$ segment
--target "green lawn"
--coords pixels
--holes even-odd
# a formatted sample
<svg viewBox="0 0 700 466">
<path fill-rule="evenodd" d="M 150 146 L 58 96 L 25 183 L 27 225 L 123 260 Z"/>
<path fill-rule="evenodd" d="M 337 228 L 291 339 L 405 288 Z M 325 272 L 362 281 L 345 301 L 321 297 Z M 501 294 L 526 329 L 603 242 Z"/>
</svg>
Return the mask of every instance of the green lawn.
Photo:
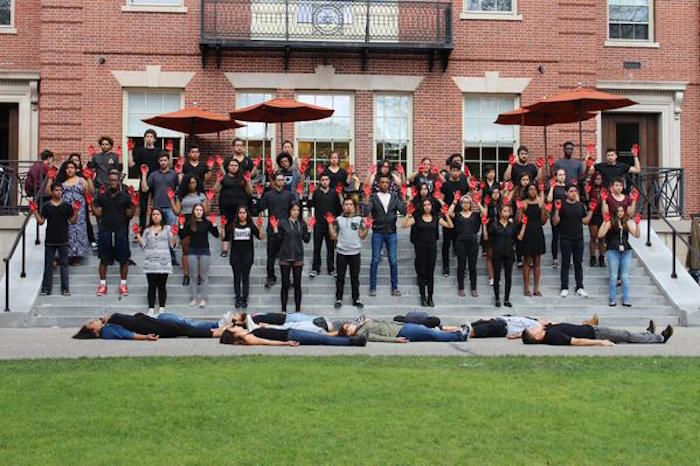
<svg viewBox="0 0 700 466">
<path fill-rule="evenodd" d="M 287 464 L 633 464 L 697 464 L 700 460 L 700 358 L 536 358 L 514 357 L 491 358 L 271 357 L 244 357 L 16 361 L 0 363 L 0 464 Z"/>
</svg>

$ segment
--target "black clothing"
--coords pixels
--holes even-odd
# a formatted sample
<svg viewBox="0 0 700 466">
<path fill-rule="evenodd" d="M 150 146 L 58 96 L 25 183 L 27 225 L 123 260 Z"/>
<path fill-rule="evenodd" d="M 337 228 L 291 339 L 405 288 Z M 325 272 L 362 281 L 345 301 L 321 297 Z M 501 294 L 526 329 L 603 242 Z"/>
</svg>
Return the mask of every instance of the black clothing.
<svg viewBox="0 0 700 466">
<path fill-rule="evenodd" d="M 525 174 L 529 175 L 531 184 L 535 184 L 537 179 L 538 169 L 535 164 L 529 163 L 523 166 L 517 163 L 511 168 L 511 178 L 513 182 L 516 186 L 520 186 L 520 178 Z"/>
<path fill-rule="evenodd" d="M 94 206 L 102 208 L 102 215 L 100 219 L 99 226 L 101 231 L 116 232 L 122 232 L 127 230 L 129 221 L 126 215 L 126 211 L 131 205 L 131 198 L 125 191 L 118 191 L 113 194 L 108 188 L 104 194 L 99 194 L 94 201 Z"/>
<path fill-rule="evenodd" d="M 282 280 L 281 287 L 281 305 L 282 312 L 287 313 L 287 306 L 290 283 L 290 273 L 293 272 L 294 288 L 295 312 L 300 312 L 301 308 L 302 293 L 301 282 L 302 270 L 303 266 L 300 265 L 280 264 Z"/>
<path fill-rule="evenodd" d="M 277 236 L 271 233 L 270 232 L 267 239 L 266 248 L 267 261 L 266 263 L 267 279 L 274 282 L 276 279 L 274 266 L 279 254 L 281 243 L 281 239 Z"/>
<path fill-rule="evenodd" d="M 199 185 L 203 190 L 204 186 L 204 179 L 209 170 L 208 166 L 200 160 L 196 166 L 192 165 L 188 159 L 184 164 L 182 170 L 183 178 L 183 182 L 187 182 L 185 181 L 192 176 L 197 177 L 199 181 Z"/>
<path fill-rule="evenodd" d="M 260 238 L 260 232 L 257 226 L 250 222 L 246 225 L 234 224 L 230 229 L 229 241 L 232 241 L 231 249 L 229 253 L 230 264 L 233 272 L 234 284 L 234 291 L 237 303 L 247 304 L 249 293 L 250 272 L 253 264 L 254 256 L 254 252 L 253 237 Z"/>
<path fill-rule="evenodd" d="M 219 237 L 219 232 L 217 227 L 211 223 L 208 219 L 205 218 L 200 221 L 193 221 L 185 225 L 183 235 L 190 238 L 189 249 L 190 254 L 198 254 L 204 250 L 209 251 L 209 242 L 208 237 L 210 233 L 217 238 Z M 192 228 L 194 225 L 194 232 Z"/>
<path fill-rule="evenodd" d="M 478 215 L 472 214 L 469 219 L 465 219 L 458 213 L 455 217 L 455 252 L 457 256 L 457 273 L 458 289 L 463 291 L 464 287 L 465 270 L 468 260 L 470 285 L 470 290 L 476 290 L 477 282 L 477 275 L 476 268 L 479 246 L 477 233 L 479 226 L 474 224 L 473 218 L 478 219 Z M 461 234 L 457 229 L 458 223 L 460 226 Z M 444 230 L 445 232 L 450 230 Z"/>
<path fill-rule="evenodd" d="M 419 190 L 421 185 L 426 184 L 429 189 L 429 193 L 432 194 L 435 188 L 435 181 L 437 180 L 437 176 L 430 172 L 427 176 L 420 173 L 414 178 L 413 186 L 414 184 Z"/>
<path fill-rule="evenodd" d="M 336 216 L 340 215 L 342 212 L 342 207 L 340 202 L 340 198 L 336 191 L 331 187 L 327 193 L 324 193 L 322 189 L 317 189 L 313 194 L 313 196 L 308 205 L 309 208 L 314 208 L 314 214 L 316 218 L 317 225 L 322 224 L 327 224 L 325 216 L 329 212 Z"/>
<path fill-rule="evenodd" d="M 342 184 L 344 188 L 347 186 L 347 178 L 348 174 L 346 170 L 342 168 L 339 168 L 338 172 L 334 173 L 330 170 L 330 167 L 327 167 L 324 173 L 329 175 L 330 181 L 330 187 L 331 191 L 335 192 L 335 190 L 338 184 Z M 316 193 L 314 193 L 315 198 Z"/>
<path fill-rule="evenodd" d="M 415 259 L 414 263 L 416 272 L 420 295 L 424 299 L 432 300 L 434 287 L 434 271 L 436 263 L 437 251 L 437 245 L 435 240 L 431 242 L 417 242 L 414 244 L 415 252 Z"/>
<path fill-rule="evenodd" d="M 108 181 L 109 171 L 116 169 L 121 173 L 122 167 L 119 156 L 115 153 L 110 151 L 111 152 L 101 152 L 95 155 L 87 164 L 88 167 L 95 170 L 95 174 L 94 185 L 98 188 L 103 185 L 108 186 Z"/>
<path fill-rule="evenodd" d="M 154 172 L 159 170 L 160 166 L 158 161 L 161 149 L 154 147 L 150 149 L 145 147 L 135 148 L 133 155 L 133 159 L 136 167 L 139 167 L 144 164 L 148 166 L 149 172 Z"/>
<path fill-rule="evenodd" d="M 69 220 L 72 216 L 74 212 L 72 206 L 65 202 L 62 202 L 58 205 L 53 205 L 51 201 L 48 201 L 41 206 L 40 214 L 47 222 L 45 241 L 45 245 L 59 246 L 68 244 L 68 238 Z"/>
<path fill-rule="evenodd" d="M 374 193 L 370 199 L 370 213 L 374 220 L 373 231 L 386 234 L 396 233 L 396 222 L 398 213 L 406 215 L 406 204 L 397 195 L 392 193 L 388 205 L 387 211 L 385 211 L 382 203 L 378 196 L 378 193 Z"/>
<path fill-rule="evenodd" d="M 523 256 L 528 257 L 538 256 L 544 254 L 546 250 L 542 219 L 542 210 L 538 204 L 528 204 L 525 210 L 528 220 L 523 238 L 521 242 L 521 252 Z"/>
<path fill-rule="evenodd" d="M 224 215 L 230 220 L 237 218 L 237 209 L 241 206 L 248 207 L 249 197 L 245 189 L 245 182 L 242 176 L 233 176 L 226 174 L 221 183 L 221 190 L 219 196 L 219 204 L 221 212 Z"/>
<path fill-rule="evenodd" d="M 243 160 L 239 161 L 239 165 L 240 171 L 244 174 L 247 172 L 251 172 L 254 168 L 254 163 L 250 157 L 246 156 L 244 156 Z M 223 166 L 228 167 L 228 163 L 230 160 L 229 158 Z"/>
<path fill-rule="evenodd" d="M 50 294 L 52 290 L 53 276 L 53 263 L 58 252 L 58 257 L 57 261 L 60 268 L 61 292 L 69 292 L 69 286 L 68 252 L 68 246 L 67 242 L 61 245 L 51 245 L 45 242 L 45 254 L 44 271 L 41 288 L 41 291 Z"/>
<path fill-rule="evenodd" d="M 504 301 L 509 301 L 512 281 L 512 271 L 514 259 L 512 252 L 508 253 L 503 252 L 494 247 L 492 259 L 494 270 L 494 284 L 493 288 L 496 301 L 499 301 L 500 291 L 500 283 L 501 269 L 504 270 L 505 283 L 504 296 Z"/>
<path fill-rule="evenodd" d="M 615 229 L 611 226 L 606 235 L 605 239 L 607 247 L 607 250 L 621 251 L 626 251 L 631 249 L 629 242 L 629 231 L 625 228 L 615 228 Z M 622 246 L 622 249 L 619 247 Z"/>
<path fill-rule="evenodd" d="M 251 332 L 255 337 L 263 339 L 278 341 L 282 341 L 284 342 L 289 341 L 289 329 L 283 329 L 267 328 L 259 327 Z"/>
<path fill-rule="evenodd" d="M 425 243 L 429 243 L 436 244 L 439 236 L 439 232 L 438 228 L 439 222 L 439 217 L 435 214 L 433 214 L 430 222 L 426 222 L 421 214 L 417 214 L 413 217 L 415 222 L 412 228 L 412 238 L 414 238 L 414 244 Z"/>
<path fill-rule="evenodd" d="M 130 315 L 116 313 L 109 316 L 108 323 L 118 325 L 132 332 L 144 335 L 153 334 L 157 335 L 162 338 L 171 338 L 183 336 L 194 338 L 209 338 L 212 336 L 209 329 L 198 328 L 165 321 L 153 318 L 142 313 L 138 313 L 132 316 Z"/>
<path fill-rule="evenodd" d="M 460 174 L 460 178 L 456 181 L 454 181 L 449 178 L 444 182 L 441 191 L 443 193 L 444 197 L 443 201 L 448 205 L 452 204 L 454 197 L 455 192 L 459 190 L 462 195 L 468 194 L 470 190 L 466 176 Z"/>
<path fill-rule="evenodd" d="M 559 233 L 562 239 L 564 238 L 579 241 L 583 241 L 583 225 L 582 220 L 586 215 L 586 207 L 582 202 L 571 203 L 563 201 L 559 213 L 560 220 L 559 225 L 560 229 Z"/>
<path fill-rule="evenodd" d="M 614 164 L 608 164 L 607 162 L 595 164 L 595 170 L 602 174 L 603 179 L 603 183 L 606 188 L 610 187 L 612 184 L 614 179 L 620 177 L 624 179 L 629 172 L 630 165 L 621 162 L 617 162 Z"/>
<path fill-rule="evenodd" d="M 562 259 L 560 273 L 561 289 L 568 289 L 569 281 L 569 270 L 572 256 L 573 256 L 575 280 L 576 282 L 576 290 L 583 288 L 583 270 L 582 265 L 584 245 L 582 240 L 573 240 L 568 238 L 562 237 L 560 241 Z"/>
<path fill-rule="evenodd" d="M 277 191 L 276 189 L 271 189 L 265 193 L 258 204 L 259 213 L 267 209 L 270 217 L 275 216 L 278 220 L 287 219 L 289 216 L 289 210 L 292 203 L 296 200 L 294 194 L 286 190 Z M 268 221 L 268 232 L 272 230 L 272 229 Z"/>
<path fill-rule="evenodd" d="M 504 227 L 499 220 L 498 220 L 489 224 L 489 240 L 494 251 L 494 252 L 499 251 L 500 254 L 513 256 L 513 247 L 514 247 L 518 232 L 518 228 L 511 220 Z"/>
<path fill-rule="evenodd" d="M 310 241 L 310 235 L 306 223 L 300 219 L 293 222 L 286 218 L 279 221 L 278 231 L 275 235 L 280 239 L 279 261 L 294 262 L 303 261 L 304 257 L 304 247 L 302 242 L 307 243 Z"/>
<path fill-rule="evenodd" d="M 471 323 L 473 334 L 471 338 L 505 337 L 507 334 L 507 322 L 501 318 L 494 318 L 492 319 L 481 319 Z"/>
<path fill-rule="evenodd" d="M 578 325 L 563 323 L 559 324 L 550 324 L 545 327 L 546 332 L 542 342 L 543 344 L 554 345 L 571 345 L 571 338 L 596 339 L 594 328 L 589 325 Z"/>
<path fill-rule="evenodd" d="M 148 284 L 147 294 L 148 308 L 154 308 L 156 291 L 158 292 L 159 307 L 164 308 L 166 303 L 167 295 L 167 288 L 166 286 L 168 277 L 168 273 L 147 273 L 146 276 Z"/>
<path fill-rule="evenodd" d="M 348 266 L 350 270 L 351 294 L 353 302 L 359 301 L 359 276 L 361 264 L 361 254 L 351 255 L 345 255 L 338 253 L 336 257 L 337 274 L 336 279 L 336 300 L 343 300 L 344 289 L 346 270 Z"/>
<path fill-rule="evenodd" d="M 481 227 L 481 220 L 478 214 L 473 212 L 469 217 L 465 217 L 460 213 L 455 214 L 453 221 L 454 225 L 454 235 L 457 241 L 477 241 L 479 231 Z"/>
<path fill-rule="evenodd" d="M 321 265 L 321 250 L 324 240 L 326 245 L 326 261 L 328 273 L 332 273 L 335 269 L 334 263 L 335 249 L 335 241 L 330 238 L 330 231 L 327 223 L 324 218 L 324 223 L 318 222 L 318 216 L 317 218 L 317 222 L 313 229 L 313 249 L 312 270 L 320 273 Z"/>
</svg>

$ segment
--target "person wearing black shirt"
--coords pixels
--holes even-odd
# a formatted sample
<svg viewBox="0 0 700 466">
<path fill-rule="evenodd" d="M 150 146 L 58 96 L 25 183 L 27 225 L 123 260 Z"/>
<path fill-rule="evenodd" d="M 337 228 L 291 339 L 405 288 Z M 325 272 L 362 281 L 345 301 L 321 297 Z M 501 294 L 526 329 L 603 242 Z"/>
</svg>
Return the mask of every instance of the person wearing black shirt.
<svg viewBox="0 0 700 466">
<path fill-rule="evenodd" d="M 623 306 L 631 307 L 629 273 L 633 259 L 631 247 L 629 243 L 629 233 L 638 239 L 640 235 L 639 223 L 641 219 L 639 215 L 632 221 L 623 206 L 618 206 L 614 218 L 607 214 L 598 232 L 599 238 L 605 238 L 607 246 L 606 254 L 609 274 L 609 306 L 617 306 L 617 293 L 618 279 L 621 283 Z"/>
<path fill-rule="evenodd" d="M 98 255 L 100 259 L 99 272 L 100 282 L 97 293 L 99 297 L 107 294 L 106 275 L 108 265 L 115 260 L 120 263 L 120 275 L 121 279 L 119 291 L 122 296 L 128 296 L 127 280 L 130 252 L 128 238 L 128 224 L 134 213 L 134 207 L 130 196 L 125 192 L 121 190 L 120 171 L 112 170 L 109 175 L 109 185 L 104 194 L 99 194 L 94 201 L 93 210 L 94 215 L 99 219 L 98 246 Z"/>
<path fill-rule="evenodd" d="M 372 188 L 372 192 L 376 193 L 380 191 L 380 183 L 379 181 L 382 176 L 389 176 L 390 183 L 388 191 L 391 193 L 399 195 L 401 192 L 401 187 L 403 183 L 404 176 L 403 171 L 403 166 L 400 164 L 396 164 L 396 170 L 392 171 L 392 167 L 391 163 L 388 159 L 384 159 L 376 163 L 376 168 L 373 167 L 366 181 Z"/>
<path fill-rule="evenodd" d="M 313 254 L 312 269 L 309 276 L 313 278 L 320 273 L 321 263 L 321 248 L 324 241 L 326 245 L 326 255 L 327 269 L 329 274 L 334 274 L 335 269 L 334 265 L 335 243 L 331 238 L 329 226 L 326 218 L 329 214 L 335 217 L 341 214 L 341 206 L 340 199 L 343 195 L 337 193 L 335 188 L 332 188 L 330 176 L 327 171 L 320 176 L 320 187 L 314 192 L 310 194 L 311 198 L 308 206 L 312 211 L 315 221 L 313 228 Z"/>
<path fill-rule="evenodd" d="M 582 265 L 584 241 L 583 234 L 583 224 L 588 224 L 593 214 L 593 210 L 586 212 L 586 206 L 579 201 L 578 187 L 573 185 L 568 187 L 567 198 L 564 202 L 557 202 L 552 220 L 552 224 L 560 227 L 562 264 L 561 265 L 561 297 L 567 297 L 569 293 L 568 287 L 569 283 L 569 269 L 572 255 L 573 255 L 574 269 L 576 284 L 576 294 L 582 297 L 588 297 L 588 293 L 583 288 L 583 270 Z"/>
<path fill-rule="evenodd" d="M 210 181 L 214 174 L 209 168 L 206 163 L 203 163 L 200 159 L 200 147 L 193 145 L 190 146 L 187 159 L 182 167 L 182 171 L 178 176 L 178 184 L 182 183 L 183 178 L 193 175 L 199 179 L 201 187 Z"/>
<path fill-rule="evenodd" d="M 566 176 L 566 172 L 563 168 L 559 168 L 555 174 L 554 181 L 550 183 L 548 193 L 546 199 L 547 203 L 556 203 L 556 201 L 564 202 L 567 196 Z M 552 237 L 551 242 L 552 266 L 556 268 L 559 264 L 558 259 L 559 245 L 560 229 L 558 225 L 551 224 Z"/>
<path fill-rule="evenodd" d="M 280 173 L 284 176 L 285 182 L 284 188 L 293 194 L 296 200 L 298 200 L 297 189 L 298 184 L 302 181 L 302 175 L 299 170 L 299 169 L 293 166 L 293 158 L 289 153 L 281 152 L 276 158 L 278 167 L 279 167 L 278 173 Z"/>
<path fill-rule="evenodd" d="M 472 212 L 472 200 L 469 195 L 465 195 L 458 200 L 453 197 L 448 213 L 453 220 L 454 227 L 452 230 L 443 228 L 443 232 L 451 231 L 455 244 L 455 250 L 457 257 L 457 270 L 458 296 L 465 297 L 464 282 L 466 265 L 468 260 L 471 295 L 478 298 L 476 264 L 478 258 L 479 242 L 478 238 L 481 225 L 481 220 L 476 212 Z M 486 214 L 486 210 L 479 204 L 482 214 Z M 458 202 L 461 207 L 457 210 Z"/>
<path fill-rule="evenodd" d="M 277 220 L 288 218 L 290 207 L 295 200 L 294 194 L 285 189 L 285 175 L 281 172 L 277 172 L 271 189 L 264 193 L 258 204 L 260 214 L 267 209 L 270 220 L 274 217 Z M 267 229 L 268 239 L 266 247 L 267 257 L 267 279 L 265 284 L 265 288 L 269 288 L 274 285 L 276 281 L 275 270 L 275 262 L 279 254 L 280 244 L 278 237 L 271 234 L 272 230 L 272 225 L 268 222 Z"/>
<path fill-rule="evenodd" d="M 293 273 L 294 287 L 295 312 L 300 312 L 302 299 L 301 276 L 303 267 L 304 251 L 303 243 L 307 243 L 311 240 L 306 222 L 300 218 L 300 205 L 294 201 L 289 208 L 289 217 L 281 220 L 270 221 L 273 233 L 278 239 L 280 244 L 279 257 L 282 280 L 281 293 L 281 312 L 286 313 L 290 282 L 290 273 Z"/>
<path fill-rule="evenodd" d="M 504 173 L 503 179 L 506 181 L 512 180 L 517 186 L 521 177 L 525 174 L 529 175 L 531 182 L 533 183 L 541 176 L 541 170 L 534 164 L 528 163 L 529 149 L 525 146 L 520 146 L 517 151 L 517 157 L 513 157 L 510 162 Z"/>
<path fill-rule="evenodd" d="M 618 157 L 617 152 L 614 148 L 608 148 L 605 157 L 605 162 L 595 164 L 588 169 L 588 175 L 592 175 L 593 172 L 596 171 L 602 174 L 605 187 L 609 189 L 615 179 L 620 177 L 624 178 L 629 174 L 636 174 L 641 172 L 641 167 L 638 155 L 635 151 L 634 162 L 633 166 L 616 161 Z"/>
<path fill-rule="evenodd" d="M 251 173 L 251 178 L 254 179 L 258 176 L 258 171 L 253 162 L 245 153 L 245 144 L 243 140 L 239 138 L 235 138 L 232 143 L 233 147 L 233 159 L 239 162 L 239 166 L 243 173 Z"/>
<path fill-rule="evenodd" d="M 351 183 L 352 179 L 348 172 L 339 165 L 339 156 L 338 152 L 332 152 L 329 158 L 329 164 L 324 173 L 329 175 L 330 183 L 329 185 L 332 190 L 335 190 L 339 183 L 342 185 L 344 189 Z"/>
<path fill-rule="evenodd" d="M 426 157 L 422 159 L 417 171 L 407 177 L 408 182 L 419 188 L 423 184 L 427 184 L 431 195 L 435 188 L 435 182 L 437 178 L 436 174 L 431 171 L 431 159 Z"/>
<path fill-rule="evenodd" d="M 438 224 L 445 229 L 453 228 L 452 220 L 449 215 L 443 214 L 441 218 L 439 212 L 433 212 L 433 203 L 428 197 L 422 201 L 419 210 L 414 216 L 411 208 L 409 214 L 405 216 L 402 224 L 403 228 L 412 227 L 412 235 L 415 252 L 415 266 L 421 299 L 421 306 L 426 307 L 434 307 L 433 297 L 434 283 L 433 278 L 437 252 L 437 242 L 439 234 Z"/>
<path fill-rule="evenodd" d="M 220 183 L 219 202 L 220 213 L 230 221 L 236 218 L 238 209 L 241 206 L 248 207 L 251 198 L 253 193 L 252 185 L 250 181 L 250 175 L 244 173 L 237 159 L 232 158 L 228 163 L 225 175 Z M 227 240 L 228 234 L 223 236 L 221 256 L 225 258 L 228 254 L 229 244 Z"/>
<path fill-rule="evenodd" d="M 205 207 L 201 203 L 193 207 L 192 215 L 185 225 L 183 233 L 183 238 L 189 238 L 188 262 L 192 272 L 197 272 L 199 280 L 190 280 L 190 293 L 191 297 L 190 306 L 198 306 L 203 309 L 206 306 L 208 297 L 208 277 L 210 265 L 210 257 L 211 253 L 208 239 L 209 233 L 217 239 L 219 236 L 218 228 L 209 221 L 205 216 Z"/>
<path fill-rule="evenodd" d="M 129 168 L 144 165 L 148 166 L 147 176 L 152 172 L 159 170 L 158 158 L 161 150 L 155 147 L 155 142 L 157 138 L 156 132 L 152 129 L 147 129 L 144 134 L 144 146 L 137 148 L 133 152 L 129 150 L 129 155 L 128 164 Z M 150 193 L 141 193 L 139 201 L 139 225 L 142 230 L 146 227 L 147 212 Z"/>
<path fill-rule="evenodd" d="M 63 189 L 60 183 L 54 182 L 51 188 L 51 198 L 39 208 L 33 203 L 32 210 L 39 226 L 48 221 L 44 243 L 45 247 L 45 259 L 43 279 L 40 294 L 43 296 L 51 294 L 53 277 L 53 262 L 58 252 L 58 261 L 60 268 L 61 292 L 63 296 L 70 296 L 69 285 L 68 256 L 68 234 L 69 224 L 76 224 L 80 209 L 75 209 L 69 204 L 62 201 Z"/>
<path fill-rule="evenodd" d="M 514 248 L 518 232 L 518 228 L 511 219 L 512 211 L 510 204 L 502 204 L 499 208 L 497 221 L 491 223 L 485 233 L 484 238 L 491 243 L 493 251 L 494 277 L 494 283 L 495 307 L 501 307 L 500 294 L 500 281 L 501 269 L 504 270 L 505 283 L 504 296 L 504 306 L 508 307 L 512 307 L 509 298 L 511 289 L 512 271 L 514 260 Z"/>
<path fill-rule="evenodd" d="M 531 272 L 534 277 L 534 296 L 543 296 L 540 290 L 541 268 L 541 257 L 545 252 L 546 247 L 543 226 L 547 220 L 546 212 L 544 206 L 544 196 L 535 185 L 529 185 L 526 194 L 526 198 L 523 202 L 524 209 L 520 212 L 521 216 L 521 220 L 525 225 L 525 230 L 523 235 L 519 239 L 521 248 L 521 252 L 524 257 L 523 279 L 524 285 L 524 295 L 529 297 L 533 295 L 530 289 L 530 280 Z"/>
<path fill-rule="evenodd" d="M 253 237 L 258 238 L 260 240 L 265 240 L 265 232 L 258 227 L 262 227 L 262 217 L 259 217 L 257 226 L 253 223 L 246 206 L 239 206 L 236 218 L 229 227 L 229 240 L 232 244 L 230 255 L 230 263 L 233 273 L 234 280 L 235 308 L 248 308 L 249 284 L 250 271 L 252 267 L 254 259 L 254 250 Z"/>
<path fill-rule="evenodd" d="M 642 344 L 657 344 L 666 343 L 673 333 L 673 327 L 669 325 L 659 334 L 655 334 L 655 323 L 651 321 L 645 332 L 636 333 L 605 327 L 586 325 L 578 325 L 565 323 L 551 324 L 524 329 L 521 337 L 524 344 L 538 344 L 576 346 L 614 346 L 619 343 Z"/>
<path fill-rule="evenodd" d="M 119 155 L 112 151 L 114 143 L 112 138 L 108 136 L 101 136 L 98 140 L 99 145 L 100 143 L 101 152 L 93 157 L 87 164 L 88 167 L 95 170 L 96 176 L 94 182 L 95 187 L 98 192 L 100 188 L 108 183 L 108 176 L 111 170 L 118 170 L 121 174 L 122 166 Z"/>
</svg>

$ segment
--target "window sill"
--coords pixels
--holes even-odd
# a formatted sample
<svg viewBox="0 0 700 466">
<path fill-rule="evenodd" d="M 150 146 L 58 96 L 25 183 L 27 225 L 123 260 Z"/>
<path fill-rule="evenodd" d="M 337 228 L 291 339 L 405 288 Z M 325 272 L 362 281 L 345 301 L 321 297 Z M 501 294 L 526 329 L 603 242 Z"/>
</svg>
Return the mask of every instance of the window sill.
<svg viewBox="0 0 700 466">
<path fill-rule="evenodd" d="M 0 34 L 17 34 L 17 29 L 13 27 L 0 27 Z"/>
<path fill-rule="evenodd" d="M 188 9 L 186 6 L 168 6 L 146 5 L 132 5 L 128 4 L 121 7 L 121 12 L 138 13 L 162 13 L 185 14 L 187 13 Z"/>
<path fill-rule="evenodd" d="M 660 44 L 658 42 L 644 41 L 617 40 L 606 40 L 604 44 L 605 47 L 612 47 L 635 48 L 660 48 Z"/>
<path fill-rule="evenodd" d="M 501 21 L 522 21 L 524 17 L 520 14 L 506 13 L 503 14 L 493 13 L 463 12 L 459 15 L 461 20 L 478 20 Z"/>
</svg>

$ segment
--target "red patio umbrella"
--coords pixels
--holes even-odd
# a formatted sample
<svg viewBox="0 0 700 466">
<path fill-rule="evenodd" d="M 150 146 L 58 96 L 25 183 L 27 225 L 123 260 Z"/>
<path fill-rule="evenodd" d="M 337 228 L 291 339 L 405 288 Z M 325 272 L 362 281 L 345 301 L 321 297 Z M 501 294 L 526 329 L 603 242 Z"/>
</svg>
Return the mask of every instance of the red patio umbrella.
<svg viewBox="0 0 700 466">
<path fill-rule="evenodd" d="M 195 107 L 191 107 L 141 120 L 147 123 L 159 127 L 168 129 L 191 135 L 219 132 L 231 129 L 239 128 L 245 126 L 224 115 L 211 112 Z"/>
<path fill-rule="evenodd" d="M 529 110 L 571 115 L 578 117 L 579 125 L 579 134 L 580 158 L 583 159 L 582 128 L 582 124 L 585 112 L 594 112 L 621 108 L 637 104 L 635 102 L 622 96 L 611 94 L 588 88 L 578 87 L 578 88 L 566 91 L 551 97 L 543 99 L 530 105 L 523 107 Z"/>
<path fill-rule="evenodd" d="M 267 125 L 270 123 L 278 123 L 320 120 L 332 116 L 335 110 L 301 102 L 291 98 L 275 98 L 264 102 L 237 109 L 229 113 L 230 118 L 250 122 L 260 122 L 265 123 L 265 129 L 263 137 L 262 158 L 263 167 L 265 160 L 265 141 L 267 133 Z M 263 184 L 265 179 L 265 175 L 263 170 Z"/>
</svg>

